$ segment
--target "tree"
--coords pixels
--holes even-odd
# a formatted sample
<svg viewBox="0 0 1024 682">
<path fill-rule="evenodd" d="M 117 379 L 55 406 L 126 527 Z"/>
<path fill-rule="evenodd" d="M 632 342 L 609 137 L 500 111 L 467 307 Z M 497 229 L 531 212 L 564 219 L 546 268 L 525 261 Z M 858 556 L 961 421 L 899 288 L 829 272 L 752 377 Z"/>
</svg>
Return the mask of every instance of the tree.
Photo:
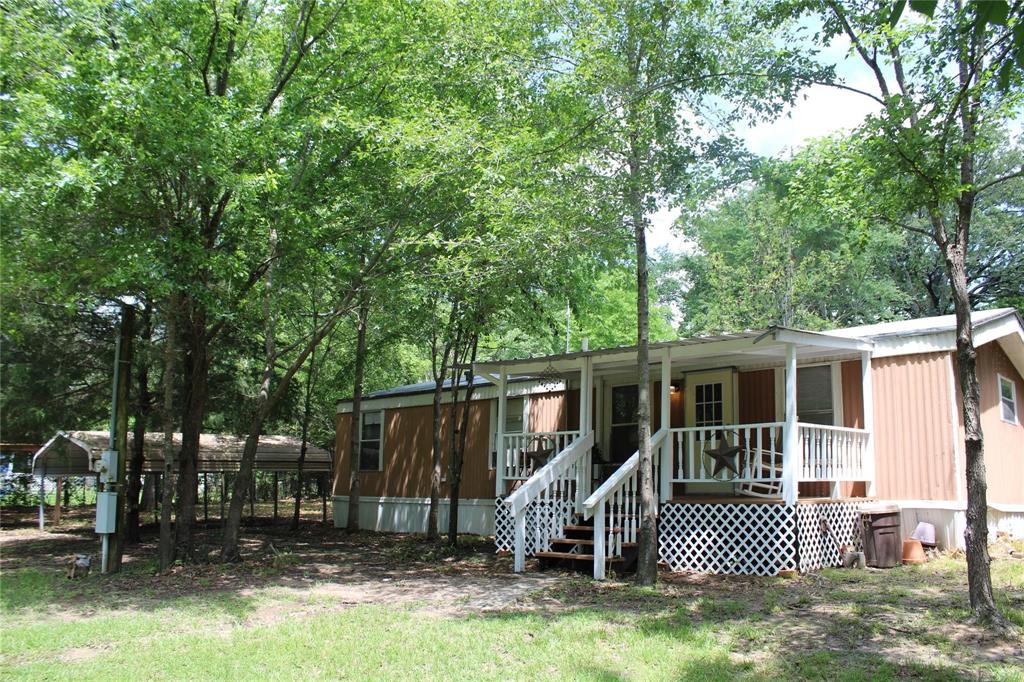
<svg viewBox="0 0 1024 682">
<path fill-rule="evenodd" d="M 979 395 L 967 268 L 971 244 L 971 230 L 980 197 L 1023 176 L 1020 166 L 984 181 L 979 177 L 978 156 L 987 150 L 993 138 L 985 133 L 999 128 L 1021 110 L 1021 71 L 1008 66 L 1020 41 L 1021 2 L 1006 6 L 1007 14 L 993 23 L 981 17 L 989 11 L 984 3 L 946 3 L 936 10 L 935 3 L 911 3 L 934 12 L 934 16 L 899 20 L 904 3 L 873 2 L 850 3 L 824 2 L 810 4 L 823 16 L 825 40 L 841 34 L 851 41 L 852 51 L 873 75 L 878 92 L 863 92 L 879 106 L 844 149 L 842 171 L 834 183 L 847 190 L 862 185 L 868 192 L 854 190 L 861 218 L 884 221 L 933 241 L 942 259 L 956 316 L 956 363 L 964 426 L 968 500 L 966 538 L 970 604 L 977 623 L 1006 627 L 992 594 L 987 545 L 987 503 L 983 442 L 979 413 Z M 904 220 L 909 215 L 922 217 L 923 225 Z M 838 195 L 833 190 L 828 197 L 834 201 Z"/>
<path fill-rule="evenodd" d="M 571 2 L 557 8 L 559 45 L 569 88 L 584 93 L 589 105 L 576 135 L 586 140 L 592 151 L 587 160 L 600 179 L 601 190 L 620 229 L 630 236 L 635 254 L 639 399 L 638 416 L 641 506 L 637 579 L 640 584 L 653 584 L 657 571 L 656 506 L 650 438 L 649 297 L 646 234 L 649 214 L 657 207 L 658 197 L 677 198 L 685 189 L 696 195 L 698 185 L 712 184 L 718 173 L 708 160 L 724 161 L 734 148 L 728 137 L 711 132 L 710 120 L 727 126 L 743 105 L 768 113 L 777 110 L 793 91 L 793 73 L 801 64 L 794 52 L 773 48 L 766 29 L 782 30 L 771 16 L 743 6 L 720 7 L 701 2 L 666 3 L 655 0 Z M 712 94 L 737 103 L 735 111 L 722 111 Z"/>
</svg>

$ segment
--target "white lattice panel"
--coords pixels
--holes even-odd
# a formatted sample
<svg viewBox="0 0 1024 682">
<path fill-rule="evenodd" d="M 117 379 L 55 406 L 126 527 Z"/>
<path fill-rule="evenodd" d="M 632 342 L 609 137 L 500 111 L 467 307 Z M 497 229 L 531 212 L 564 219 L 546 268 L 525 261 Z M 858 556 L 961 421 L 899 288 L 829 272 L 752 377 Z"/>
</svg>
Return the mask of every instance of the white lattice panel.
<svg viewBox="0 0 1024 682">
<path fill-rule="evenodd" d="M 800 572 L 817 570 L 829 566 L 841 566 L 842 560 L 839 547 L 844 545 L 855 546 L 860 545 L 860 504 L 856 502 L 825 502 L 797 506 L 797 531 Z"/>
<path fill-rule="evenodd" d="M 776 504 L 667 504 L 662 507 L 659 523 L 659 551 L 661 559 L 675 571 L 692 571 L 706 573 L 759 575 L 770 576 L 796 566 L 795 517 L 793 507 Z"/>
<path fill-rule="evenodd" d="M 551 547 L 550 538 L 561 538 L 564 534 L 564 526 L 572 521 L 574 504 L 572 500 L 558 500 L 541 499 L 532 501 L 526 508 L 525 554 L 532 557 L 537 551 L 548 551 Z M 495 543 L 497 551 L 514 551 L 514 519 L 510 508 L 499 499 L 496 503 L 495 516 Z"/>
</svg>

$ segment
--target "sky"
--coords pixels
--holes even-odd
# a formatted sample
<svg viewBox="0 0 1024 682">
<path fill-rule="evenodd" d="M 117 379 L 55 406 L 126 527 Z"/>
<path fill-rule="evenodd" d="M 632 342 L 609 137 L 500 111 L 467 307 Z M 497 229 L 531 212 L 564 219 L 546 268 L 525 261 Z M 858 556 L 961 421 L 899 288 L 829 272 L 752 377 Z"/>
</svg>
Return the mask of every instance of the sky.
<svg viewBox="0 0 1024 682">
<path fill-rule="evenodd" d="M 750 151 L 763 156 L 786 157 L 809 140 L 843 130 L 849 130 L 860 124 L 869 113 L 874 111 L 878 105 L 862 95 L 826 86 L 815 85 L 804 90 L 793 104 L 775 121 L 738 129 L 738 133 Z M 829 47 L 821 51 L 817 58 L 823 63 L 836 65 L 837 75 L 841 76 L 846 84 L 871 92 L 878 91 L 872 75 L 856 56 L 848 56 L 849 41 L 838 37 Z M 651 229 L 648 239 L 649 252 L 666 246 L 675 251 L 685 250 L 686 244 L 672 232 L 672 226 L 679 214 L 679 210 L 666 208 L 650 215 Z"/>
</svg>

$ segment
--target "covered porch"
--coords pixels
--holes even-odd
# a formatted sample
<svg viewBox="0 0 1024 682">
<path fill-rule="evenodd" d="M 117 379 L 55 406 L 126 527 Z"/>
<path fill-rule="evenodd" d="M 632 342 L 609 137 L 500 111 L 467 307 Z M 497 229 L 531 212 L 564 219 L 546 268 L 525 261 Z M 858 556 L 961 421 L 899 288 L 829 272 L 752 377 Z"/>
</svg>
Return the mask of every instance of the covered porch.
<svg viewBox="0 0 1024 682">
<path fill-rule="evenodd" d="M 651 383 L 648 388 L 652 428 L 651 445 L 657 498 L 663 517 L 669 505 L 735 505 L 757 500 L 794 508 L 802 496 L 840 501 L 844 495 L 872 495 L 874 476 L 872 430 L 871 342 L 783 328 L 651 345 Z M 593 525 L 593 540 L 572 545 L 580 561 L 593 560 L 595 577 L 602 577 L 608 560 L 624 556 L 636 541 L 640 515 L 637 410 L 641 390 L 636 371 L 637 349 L 621 348 L 525 360 L 478 364 L 475 369 L 498 385 L 495 494 L 511 518 L 510 539 L 519 571 L 530 553 L 541 557 L 565 548 L 565 528 Z M 565 415 L 558 430 L 506 434 L 509 378 L 525 376 L 541 377 L 563 390 Z"/>
</svg>

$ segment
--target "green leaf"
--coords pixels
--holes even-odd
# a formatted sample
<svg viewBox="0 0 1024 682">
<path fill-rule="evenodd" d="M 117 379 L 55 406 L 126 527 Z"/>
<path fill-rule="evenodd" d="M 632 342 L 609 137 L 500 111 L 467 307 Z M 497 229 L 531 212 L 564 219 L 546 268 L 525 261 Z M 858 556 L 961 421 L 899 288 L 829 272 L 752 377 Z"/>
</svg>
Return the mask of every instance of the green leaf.
<svg viewBox="0 0 1024 682">
<path fill-rule="evenodd" d="M 896 26 L 904 11 L 908 0 L 899 0 L 893 4 L 889 22 L 891 27 L 895 27 Z"/>
<path fill-rule="evenodd" d="M 912 10 L 924 14 L 930 18 L 933 17 L 938 4 L 938 0 L 910 0 L 909 4 Z"/>
<path fill-rule="evenodd" d="M 1010 11 L 1009 4 L 1004 0 L 989 0 L 987 1 L 974 3 L 977 13 L 977 18 L 978 24 L 991 24 L 1006 25 Z"/>
</svg>

